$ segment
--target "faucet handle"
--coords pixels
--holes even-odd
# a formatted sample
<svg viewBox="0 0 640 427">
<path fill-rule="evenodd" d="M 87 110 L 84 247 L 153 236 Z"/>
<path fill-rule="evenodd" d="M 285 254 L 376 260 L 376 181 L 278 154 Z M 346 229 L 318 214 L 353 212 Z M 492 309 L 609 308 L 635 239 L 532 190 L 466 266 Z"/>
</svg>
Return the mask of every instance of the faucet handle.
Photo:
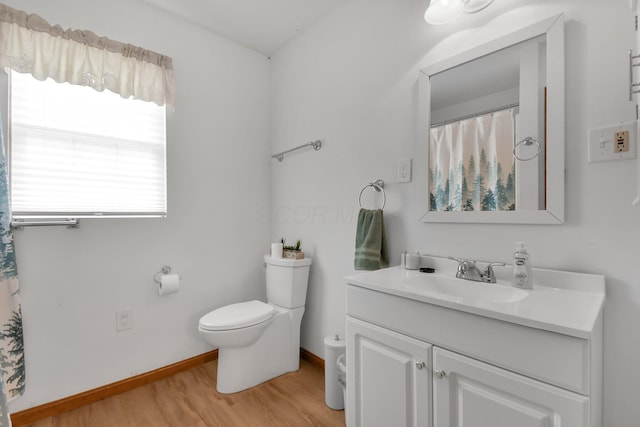
<svg viewBox="0 0 640 427">
<path fill-rule="evenodd" d="M 487 265 L 483 274 L 484 277 L 492 281 L 492 283 L 495 283 L 495 275 L 493 267 L 496 266 L 504 266 L 507 264 L 500 262 L 493 262 L 495 263 L 490 263 Z"/>
<path fill-rule="evenodd" d="M 464 269 L 465 269 L 464 264 L 465 261 L 459 258 L 452 256 L 448 256 L 448 259 L 454 260 L 454 261 L 458 262 L 457 271 L 456 276 L 459 277 L 460 273 L 461 275 Z"/>
<path fill-rule="evenodd" d="M 454 260 L 458 262 L 460 266 L 461 265 L 475 265 L 475 261 L 462 259 L 452 256 L 448 256 L 448 259 Z"/>
<path fill-rule="evenodd" d="M 476 267 L 475 261 L 461 259 L 451 256 L 447 257 L 458 262 L 456 277 L 459 278 L 465 278 L 469 275 L 481 277 Z"/>
</svg>

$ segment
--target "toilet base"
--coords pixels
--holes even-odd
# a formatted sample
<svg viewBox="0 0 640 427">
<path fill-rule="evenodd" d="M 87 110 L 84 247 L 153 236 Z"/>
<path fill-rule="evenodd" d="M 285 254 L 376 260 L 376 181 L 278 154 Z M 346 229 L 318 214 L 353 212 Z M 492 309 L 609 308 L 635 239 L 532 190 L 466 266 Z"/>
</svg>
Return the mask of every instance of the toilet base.
<svg viewBox="0 0 640 427">
<path fill-rule="evenodd" d="M 300 326 L 305 307 L 294 309 L 284 309 L 276 306 L 276 313 L 273 320 L 258 340 L 249 346 L 232 348 L 219 348 L 216 388 L 218 392 L 226 394 L 242 391 L 286 373 L 299 370 Z"/>
</svg>

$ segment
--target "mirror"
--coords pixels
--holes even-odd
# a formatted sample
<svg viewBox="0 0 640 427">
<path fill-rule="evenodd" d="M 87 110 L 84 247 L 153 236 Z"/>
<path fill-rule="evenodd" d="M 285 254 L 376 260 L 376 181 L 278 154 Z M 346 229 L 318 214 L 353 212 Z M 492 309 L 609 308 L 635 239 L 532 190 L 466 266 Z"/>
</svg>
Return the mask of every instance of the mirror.
<svg viewBox="0 0 640 427">
<path fill-rule="evenodd" d="M 423 222 L 527 223 L 553 224 L 564 222 L 564 55 L 563 16 L 560 15 L 508 34 L 422 70 L 420 85 L 422 129 L 421 138 L 426 136 L 426 147 L 420 155 L 418 164 L 423 166 L 427 192 L 422 185 L 420 197 L 424 201 Z"/>
</svg>

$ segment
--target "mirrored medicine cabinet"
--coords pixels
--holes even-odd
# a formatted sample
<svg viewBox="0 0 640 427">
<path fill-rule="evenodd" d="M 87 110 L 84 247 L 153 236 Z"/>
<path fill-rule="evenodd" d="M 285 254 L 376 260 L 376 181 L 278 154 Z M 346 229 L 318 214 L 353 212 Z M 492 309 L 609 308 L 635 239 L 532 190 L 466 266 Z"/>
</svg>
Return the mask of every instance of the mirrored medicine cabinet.
<svg viewBox="0 0 640 427">
<path fill-rule="evenodd" d="M 509 33 L 421 70 L 419 83 L 420 113 L 420 133 L 417 165 L 418 169 L 422 218 L 424 222 L 556 224 L 564 222 L 564 17 L 559 15 Z"/>
</svg>

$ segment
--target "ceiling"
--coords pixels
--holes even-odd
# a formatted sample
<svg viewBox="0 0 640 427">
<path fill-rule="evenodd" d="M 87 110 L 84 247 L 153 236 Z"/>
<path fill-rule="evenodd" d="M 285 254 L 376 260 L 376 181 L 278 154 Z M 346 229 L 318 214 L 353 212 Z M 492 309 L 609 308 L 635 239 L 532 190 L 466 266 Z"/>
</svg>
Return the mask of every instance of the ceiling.
<svg viewBox="0 0 640 427">
<path fill-rule="evenodd" d="M 142 0 L 146 3 L 164 10 L 188 21 L 266 55 L 270 56 L 286 43 L 311 26 L 330 11 L 349 0 Z"/>
</svg>

